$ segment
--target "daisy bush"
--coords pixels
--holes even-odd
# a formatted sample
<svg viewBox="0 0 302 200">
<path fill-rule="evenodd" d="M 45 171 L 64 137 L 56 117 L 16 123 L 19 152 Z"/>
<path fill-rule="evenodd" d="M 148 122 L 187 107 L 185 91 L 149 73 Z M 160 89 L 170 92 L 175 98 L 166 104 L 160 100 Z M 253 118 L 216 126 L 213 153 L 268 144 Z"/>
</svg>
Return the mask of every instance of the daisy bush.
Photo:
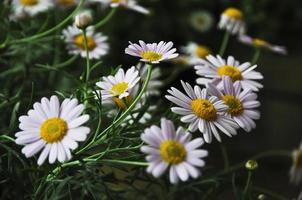
<svg viewBox="0 0 302 200">
<path fill-rule="evenodd" d="M 178 30 L 177 23 L 184 23 L 175 12 L 172 17 L 160 13 L 166 11 L 156 6 L 156 1 L 116 0 L 3 0 L 0 7 L 0 86 L 1 131 L 0 136 L 0 199 L 286 199 L 277 191 L 272 191 L 256 181 L 264 159 L 276 156 L 292 158 L 293 162 L 288 174 L 283 174 L 287 181 L 297 186 L 302 180 L 302 153 L 301 146 L 292 152 L 280 150 L 258 151 L 256 155 L 239 151 L 253 145 L 254 140 L 250 140 L 261 121 L 261 103 L 268 95 L 261 95 L 265 86 L 265 64 L 259 61 L 262 50 L 283 55 L 288 54 L 285 46 L 272 44 L 249 33 L 249 20 L 247 9 L 218 2 L 220 14 L 202 8 L 189 12 L 186 31 Z M 248 51 L 252 47 L 253 57 L 242 56 L 229 45 L 230 41 Z M 186 37 L 185 31 L 196 32 L 199 37 Z M 236 151 L 241 159 L 235 159 L 229 148 Z M 153 28 L 155 21 L 164 27 Z M 262 172 L 262 179 L 269 179 L 268 175 Z M 207 35 L 207 39 L 202 42 L 198 38 Z M 164 28 L 172 23 L 172 30 Z"/>
</svg>

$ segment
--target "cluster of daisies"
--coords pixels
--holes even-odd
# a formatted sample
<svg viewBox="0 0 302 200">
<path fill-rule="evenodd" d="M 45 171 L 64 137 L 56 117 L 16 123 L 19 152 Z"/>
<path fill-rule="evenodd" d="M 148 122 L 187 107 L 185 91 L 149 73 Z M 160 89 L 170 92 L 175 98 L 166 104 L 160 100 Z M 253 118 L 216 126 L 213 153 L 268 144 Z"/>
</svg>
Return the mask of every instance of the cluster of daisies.
<svg viewBox="0 0 302 200">
<path fill-rule="evenodd" d="M 115 7 L 121 7 L 132 10 L 144 14 L 149 14 L 150 12 L 149 10 L 137 4 L 136 0 L 84 0 L 86 1 L 80 0 L 13 0 L 12 3 L 12 10 L 11 19 L 14 20 L 21 20 L 27 17 L 32 17 L 40 13 L 48 11 L 50 9 L 56 8 L 61 9 L 68 9 L 77 6 L 81 1 L 85 2 L 85 6 L 88 6 L 92 4 L 100 4 L 103 8 L 110 7 L 114 8 Z"/>
<path fill-rule="evenodd" d="M 205 165 L 203 158 L 207 156 L 208 152 L 200 147 L 205 143 L 210 143 L 215 139 L 221 143 L 223 134 L 231 137 L 237 134 L 239 127 L 248 132 L 256 127 L 255 121 L 261 117 L 257 109 L 260 105 L 256 93 L 263 87 L 259 80 L 263 79 L 262 74 L 255 70 L 258 66 L 249 62 L 241 63 L 232 56 L 228 56 L 224 58 L 219 55 L 211 55 L 211 51 L 205 47 L 191 43 L 182 50 L 192 58 L 190 63 L 194 65 L 198 77 L 194 86 L 181 80 L 182 90 L 172 87 L 167 92 L 166 99 L 175 104 L 170 110 L 178 115 L 184 127 L 175 127 L 174 123 L 162 116 L 160 126 L 154 125 L 145 129 L 141 136 L 145 144 L 141 147 L 141 151 L 147 155 L 146 159 L 149 164 L 146 171 L 156 177 L 163 175 L 168 169 L 170 182 L 174 184 L 183 181 L 187 181 L 189 177 L 196 178 L 201 174 L 199 168 Z M 53 96 L 49 99 L 44 97 L 41 101 L 34 104 L 32 109 L 25 115 L 19 118 L 21 131 L 16 133 L 16 143 L 24 146 L 22 150 L 26 157 L 31 157 L 40 152 L 37 162 L 40 166 L 48 158 L 49 163 L 69 161 L 72 157 L 70 153 L 78 147 L 78 142 L 85 141 L 91 129 L 83 125 L 89 120 L 89 114 L 83 114 L 85 106 L 76 99 L 64 99 L 61 104 L 57 96 Z M 111 105 L 114 111 L 123 111 L 130 106 L 138 95 L 140 82 L 146 80 L 147 74 L 147 69 L 151 64 L 155 64 L 178 57 L 172 42 L 147 43 L 140 41 L 136 43 L 131 43 L 125 50 L 126 54 L 140 58 L 141 64 L 131 67 L 127 70 L 120 68 L 115 74 L 102 77 L 100 81 L 96 83 L 98 90 L 96 96 L 101 95 L 102 104 Z M 100 33 L 96 33 L 93 27 L 87 27 L 86 32 L 86 44 L 84 32 L 73 25 L 62 31 L 70 54 L 80 55 L 85 58 L 87 49 L 90 59 L 98 59 L 107 53 L 109 46 L 106 42 L 107 37 Z M 246 32 L 242 13 L 238 9 L 230 8 L 223 12 L 218 27 L 233 34 Z M 135 109 L 140 109 L 150 96 L 159 95 L 159 88 L 162 83 L 157 79 L 161 76 L 157 67 L 151 74 L 151 78 L 146 92 L 136 105 Z M 113 7 L 120 6 L 137 6 L 136 2 L 129 0 L 93 0 L 109 4 Z M 26 6 L 39 4 L 47 0 L 16 0 L 18 5 Z M 252 39 L 253 45 L 275 49 L 277 48 L 263 41 Z M 144 123 L 150 119 L 151 115 L 147 111 L 138 123 Z M 137 11 L 147 13 L 143 8 L 135 7 Z M 195 132 L 197 137 L 192 138 Z M 64 2 L 58 0 L 54 2 Z"/>
</svg>

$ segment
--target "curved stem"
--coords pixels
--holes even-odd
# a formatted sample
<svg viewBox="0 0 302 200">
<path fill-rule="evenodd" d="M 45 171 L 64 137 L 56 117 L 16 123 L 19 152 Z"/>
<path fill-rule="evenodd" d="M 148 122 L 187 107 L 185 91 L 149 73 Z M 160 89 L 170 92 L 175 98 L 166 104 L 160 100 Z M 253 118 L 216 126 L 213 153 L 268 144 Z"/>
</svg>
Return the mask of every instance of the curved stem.
<svg viewBox="0 0 302 200">
<path fill-rule="evenodd" d="M 9 44 L 14 44 L 26 42 L 32 41 L 43 37 L 49 34 L 50 34 L 58 29 L 62 27 L 66 24 L 67 24 L 70 19 L 75 16 L 83 4 L 85 0 L 80 0 L 79 4 L 78 5 L 72 13 L 60 23 L 58 24 L 54 27 L 48 30 L 38 34 L 25 38 L 9 42 Z"/>
<path fill-rule="evenodd" d="M 256 64 L 259 59 L 261 53 L 261 49 L 259 48 L 255 48 L 255 52 L 253 56 L 252 61 L 251 60 L 252 65 Z"/>
<path fill-rule="evenodd" d="M 225 51 L 230 37 L 230 34 L 227 30 L 224 35 L 222 43 L 219 51 L 219 55 L 222 56 L 223 56 L 223 55 Z"/>
<path fill-rule="evenodd" d="M 148 166 L 148 163 L 146 162 L 128 161 L 126 160 L 113 160 L 107 159 L 103 159 L 99 162 L 115 163 L 122 164 L 134 165 L 139 166 Z"/>
<path fill-rule="evenodd" d="M 113 17 L 116 12 L 117 8 L 113 8 L 105 18 L 96 24 L 94 25 L 95 29 L 97 29 L 104 25 Z"/>
<path fill-rule="evenodd" d="M 243 193 L 245 199 L 247 199 L 246 196 L 247 198 L 249 188 L 251 183 L 252 171 L 250 170 L 248 170 L 248 175 L 245 187 Z"/>
</svg>

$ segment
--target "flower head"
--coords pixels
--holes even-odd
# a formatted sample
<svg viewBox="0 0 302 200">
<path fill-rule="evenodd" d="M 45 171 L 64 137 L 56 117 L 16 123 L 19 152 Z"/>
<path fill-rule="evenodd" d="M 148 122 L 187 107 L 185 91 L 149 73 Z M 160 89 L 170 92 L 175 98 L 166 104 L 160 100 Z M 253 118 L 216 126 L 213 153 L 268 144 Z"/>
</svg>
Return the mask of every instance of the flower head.
<svg viewBox="0 0 302 200">
<path fill-rule="evenodd" d="M 200 58 L 204 59 L 207 56 L 211 53 L 211 51 L 207 46 L 195 43 L 196 42 L 189 42 L 186 46 L 182 47 L 181 51 L 182 50 L 186 55 L 188 55 L 189 64 L 194 65 L 198 63 Z"/>
<path fill-rule="evenodd" d="M 119 69 L 117 73 L 113 76 L 112 75 L 105 77 L 101 78 L 104 80 L 96 83 L 97 86 L 101 88 L 102 101 L 105 103 L 114 104 L 121 109 L 125 109 L 127 105 L 124 103 L 131 103 L 133 95 L 135 92 L 135 87 L 139 80 L 140 80 L 139 73 L 135 68 L 134 66 L 133 66 L 125 72 L 123 69 Z"/>
<path fill-rule="evenodd" d="M 159 63 L 160 61 L 167 60 L 177 57 L 179 55 L 176 53 L 176 48 L 172 49 L 173 45 L 172 41 L 167 43 L 162 41 L 158 43 L 147 43 L 147 44 L 143 41 L 139 40 L 139 45 L 134 43 L 130 43 L 130 45 L 125 49 L 125 53 L 133 56 L 140 57 L 143 62 L 155 63 Z"/>
<path fill-rule="evenodd" d="M 249 132 L 256 127 L 254 120 L 260 118 L 260 113 L 255 108 L 259 107 L 260 103 L 257 99 L 257 94 L 253 93 L 250 89 L 243 90 L 239 81 L 233 83 L 230 77 L 224 75 L 223 80 L 223 88 L 221 91 L 214 85 L 210 83 L 208 85 L 208 92 L 212 95 L 216 96 L 224 102 L 228 107 L 227 114 L 231 117 L 236 121 L 238 125 L 246 131 Z"/>
<path fill-rule="evenodd" d="M 74 23 L 77 28 L 82 29 L 86 29 L 92 22 L 92 16 L 90 12 L 88 11 L 84 11 L 80 13 L 75 16 L 75 18 Z"/>
<path fill-rule="evenodd" d="M 264 40 L 257 38 L 253 38 L 249 36 L 245 35 L 240 35 L 238 38 L 240 42 L 241 42 L 248 45 L 252 46 L 256 48 L 266 49 L 271 51 L 277 53 L 285 55 L 287 54 L 287 51 L 285 47 L 284 46 L 280 46 L 271 44 L 268 42 Z"/>
<path fill-rule="evenodd" d="M 198 129 L 202 133 L 204 138 L 207 143 L 211 143 L 212 139 L 212 134 L 218 141 L 222 141 L 221 140 L 218 130 L 220 130 L 224 133 L 230 137 L 237 134 L 236 130 L 239 126 L 233 120 L 230 116 L 226 116 L 225 114 L 228 108 L 223 101 L 214 96 L 210 96 L 205 88 L 203 89 L 196 85 L 193 90 L 190 84 L 181 81 L 182 86 L 186 92 L 186 95 L 173 87 L 167 92 L 172 95 L 166 95 L 165 97 L 169 100 L 177 105 L 179 107 L 172 107 L 171 110 L 175 113 L 183 116 L 180 120 L 185 123 L 189 123 L 189 130 L 194 132 Z"/>
<path fill-rule="evenodd" d="M 108 50 L 109 50 L 109 46 L 107 42 L 107 36 L 105 36 L 101 33 L 95 33 L 92 27 L 88 27 L 86 30 L 87 38 L 87 46 L 89 53 L 89 57 L 92 59 L 97 59 L 107 54 Z M 78 55 L 78 54 L 85 58 L 86 57 L 85 42 L 84 36 L 82 30 L 79 29 L 73 26 L 69 26 L 64 30 L 63 31 L 64 38 L 67 45 L 68 52 L 71 54 Z"/>
<path fill-rule="evenodd" d="M 170 120 L 162 119 L 161 122 L 161 127 L 156 126 L 154 125 L 149 128 L 145 129 L 144 133 L 141 135 L 141 139 L 148 145 L 141 147 L 141 151 L 147 154 L 146 159 L 149 163 L 147 170 L 148 173 L 152 173 L 153 177 L 160 177 L 169 167 L 169 177 L 171 183 L 176 184 L 179 180 L 183 181 L 187 181 L 189 177 L 197 178 L 200 174 L 200 173 L 197 167 L 203 167 L 206 163 L 201 159 L 209 154 L 206 150 L 198 149 L 197 148 L 203 145 L 203 139 L 197 138 L 191 141 L 191 134 L 187 132 L 180 126 L 176 131 L 174 125 Z"/>
<path fill-rule="evenodd" d="M 209 55 L 204 59 L 200 59 L 198 64 L 195 67 L 197 76 L 198 75 L 203 77 L 199 78 L 195 81 L 199 84 L 204 85 L 210 82 L 217 86 L 221 90 L 223 86 L 222 77 L 225 76 L 229 76 L 233 82 L 240 81 L 241 85 L 242 85 L 243 89 L 252 89 L 253 91 L 257 91 L 264 86 L 256 81 L 257 80 L 263 79 L 262 74 L 253 70 L 258 66 L 252 64 L 248 62 L 241 64 L 230 55 L 226 60 L 222 58 L 218 55 L 216 57 Z"/>
<path fill-rule="evenodd" d="M 296 148 L 292 153 L 292 157 L 293 163 L 292 165 L 289 173 L 290 177 L 290 182 L 297 185 L 301 182 L 302 178 L 302 142 L 297 150 Z"/>
<path fill-rule="evenodd" d="M 92 0 L 92 1 L 101 3 L 105 6 L 110 6 L 114 8 L 115 7 L 124 7 L 124 8 L 132 10 L 146 15 L 150 13 L 151 12 L 147 9 L 139 5 L 138 5 L 136 0 Z"/>
<path fill-rule="evenodd" d="M 227 8 L 221 15 L 220 20 L 218 26 L 219 29 L 222 29 L 227 31 L 232 34 L 243 34 L 245 31 L 245 26 L 243 13 L 239 9 L 230 7 L 231 8 Z"/>
<path fill-rule="evenodd" d="M 90 131 L 89 127 L 81 126 L 90 119 L 88 114 L 81 115 L 84 109 L 84 104 L 78 104 L 78 99 L 65 99 L 60 106 L 60 104 L 57 96 L 53 96 L 49 99 L 43 97 L 40 102 L 36 102 L 31 110 L 28 111 L 27 115 L 24 115 L 19 118 L 20 123 L 19 128 L 22 130 L 15 134 L 17 144 L 25 145 L 21 152 L 27 157 L 30 157 L 36 154 L 41 150 L 43 150 L 38 159 L 38 165 L 42 165 L 48 156 L 49 159 L 49 163 L 53 163 L 57 160 L 61 162 L 71 159 L 71 154 L 70 150 L 75 150 L 78 146 L 77 142 L 84 141 Z"/>
<path fill-rule="evenodd" d="M 53 0 L 13 0 L 12 3 L 12 5 L 14 9 L 14 15 L 18 16 L 23 14 L 24 13 L 30 16 L 33 16 L 39 13 L 47 11 L 47 10 L 53 6 L 52 1 Z"/>
<path fill-rule="evenodd" d="M 207 11 L 199 11 L 192 13 L 190 16 L 190 22 L 193 27 L 196 30 L 201 32 L 205 32 L 211 29 L 212 26 L 214 21 L 212 14 Z"/>
</svg>

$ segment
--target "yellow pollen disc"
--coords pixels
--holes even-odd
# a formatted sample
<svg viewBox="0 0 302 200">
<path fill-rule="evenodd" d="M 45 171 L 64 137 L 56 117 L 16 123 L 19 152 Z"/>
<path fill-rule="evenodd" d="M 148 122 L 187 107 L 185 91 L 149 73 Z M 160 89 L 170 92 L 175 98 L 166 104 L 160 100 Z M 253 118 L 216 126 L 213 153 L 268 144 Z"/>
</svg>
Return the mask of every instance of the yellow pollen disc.
<svg viewBox="0 0 302 200">
<path fill-rule="evenodd" d="M 184 161 L 187 153 L 186 150 L 182 144 L 176 141 L 172 140 L 166 140 L 160 144 L 160 154 L 162 159 L 166 162 L 170 164 L 178 164 Z"/>
<path fill-rule="evenodd" d="M 48 119 L 41 125 L 40 130 L 40 135 L 42 139 L 48 143 L 53 143 L 62 140 L 66 134 L 68 129 L 67 123 L 63 120 L 59 118 L 52 118 Z"/>
<path fill-rule="evenodd" d="M 120 108 L 122 110 L 126 109 L 128 104 L 129 106 L 132 102 L 132 98 L 130 95 L 126 97 L 122 99 L 121 99 L 117 97 L 113 97 L 113 100 L 116 106 Z"/>
<path fill-rule="evenodd" d="M 73 0 L 57 0 L 57 3 L 62 6 L 71 6 L 75 4 L 75 1 Z"/>
<path fill-rule="evenodd" d="M 118 96 L 125 92 L 128 88 L 128 83 L 124 82 L 119 82 L 121 83 L 118 83 L 112 86 L 110 93 L 115 96 Z"/>
<path fill-rule="evenodd" d="M 204 58 L 208 55 L 210 54 L 210 50 L 205 46 L 201 45 L 198 45 L 196 48 L 195 52 L 198 57 L 200 58 Z"/>
<path fill-rule="evenodd" d="M 242 76 L 240 71 L 237 67 L 226 65 L 222 65 L 224 66 L 220 66 L 217 71 L 218 75 L 222 77 L 225 76 L 229 76 L 232 80 L 234 82 L 238 80 L 242 80 Z"/>
<path fill-rule="evenodd" d="M 300 168 L 301 170 L 302 166 L 302 151 L 300 150 L 295 150 L 294 153 L 293 162 L 294 160 L 294 165 L 296 168 Z"/>
<path fill-rule="evenodd" d="M 207 121 L 212 121 L 216 120 L 217 116 L 217 112 L 213 104 L 209 101 L 205 99 L 194 99 L 193 101 L 192 99 L 191 106 L 192 110 L 195 114 L 197 116 Z"/>
<path fill-rule="evenodd" d="M 265 41 L 261 39 L 256 38 L 254 39 L 253 40 L 253 45 L 257 47 L 264 47 L 268 45 L 269 44 Z"/>
<path fill-rule="evenodd" d="M 222 13 L 225 15 L 231 18 L 234 18 L 238 20 L 243 20 L 243 14 L 239 9 L 233 8 L 229 8 L 227 9 Z"/>
<path fill-rule="evenodd" d="M 142 58 L 150 62 L 157 61 L 161 59 L 163 55 L 162 54 L 151 51 L 144 51 L 146 52 L 142 52 L 141 55 Z"/>
<path fill-rule="evenodd" d="M 38 4 L 39 2 L 39 0 L 20 0 L 20 3 L 24 6 L 33 6 Z"/>
<path fill-rule="evenodd" d="M 82 34 L 80 34 L 74 37 L 74 44 L 80 48 L 80 49 L 85 50 L 85 44 L 84 35 Z M 87 36 L 87 47 L 89 51 L 91 51 L 97 47 L 95 46 L 97 46 L 95 41 L 93 37 L 89 36 Z"/>
<path fill-rule="evenodd" d="M 231 95 L 226 95 L 222 97 L 222 99 L 228 107 L 229 107 L 227 112 L 233 116 L 236 116 L 242 114 L 242 113 L 244 110 L 244 109 L 240 101 L 240 100 L 235 97 Z"/>
</svg>

